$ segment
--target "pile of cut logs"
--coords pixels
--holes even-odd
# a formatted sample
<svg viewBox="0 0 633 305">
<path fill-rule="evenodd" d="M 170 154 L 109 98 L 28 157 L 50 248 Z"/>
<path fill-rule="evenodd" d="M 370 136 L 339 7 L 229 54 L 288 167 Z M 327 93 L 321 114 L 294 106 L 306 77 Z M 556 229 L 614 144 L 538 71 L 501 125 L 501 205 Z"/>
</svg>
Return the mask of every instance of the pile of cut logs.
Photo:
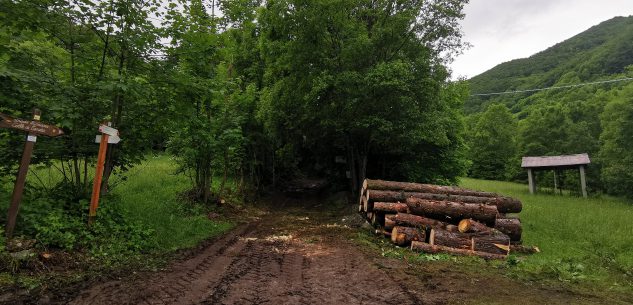
<svg viewBox="0 0 633 305">
<path fill-rule="evenodd" d="M 505 259 L 511 251 L 526 253 L 538 252 L 538 248 L 521 246 L 522 225 L 519 218 L 508 214 L 521 212 L 522 204 L 519 200 L 493 193 L 477 191 L 455 187 L 368 179 L 364 181 L 359 200 L 359 211 L 373 226 L 378 228 L 377 233 L 390 237 L 393 243 L 399 246 L 409 246 L 413 250 L 429 253 L 448 253 L 452 254 L 478 256 L 488 259 Z"/>
</svg>

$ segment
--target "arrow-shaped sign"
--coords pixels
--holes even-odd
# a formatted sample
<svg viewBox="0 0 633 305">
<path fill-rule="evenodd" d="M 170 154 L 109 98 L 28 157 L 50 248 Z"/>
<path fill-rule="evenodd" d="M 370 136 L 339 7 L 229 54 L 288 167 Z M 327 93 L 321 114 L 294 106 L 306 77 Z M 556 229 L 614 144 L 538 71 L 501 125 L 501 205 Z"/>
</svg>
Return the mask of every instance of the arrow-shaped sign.
<svg viewBox="0 0 633 305">
<path fill-rule="evenodd" d="M 108 144 L 118 144 L 120 141 L 121 140 L 119 136 L 118 135 L 116 136 L 109 136 L 108 139 Z M 97 135 L 95 141 L 95 143 L 101 143 L 102 137 L 102 135 Z"/>
<path fill-rule="evenodd" d="M 64 134 L 64 132 L 59 128 L 55 126 L 42 123 L 36 120 L 26 120 L 12 117 L 8 115 L 0 113 L 0 128 L 7 128 L 14 129 L 27 132 L 31 134 L 42 135 L 52 137 L 56 137 Z"/>
<path fill-rule="evenodd" d="M 99 126 L 99 132 L 106 134 L 110 136 L 117 136 L 119 135 L 119 131 L 116 129 L 106 125 L 104 125 L 103 124 Z"/>
</svg>

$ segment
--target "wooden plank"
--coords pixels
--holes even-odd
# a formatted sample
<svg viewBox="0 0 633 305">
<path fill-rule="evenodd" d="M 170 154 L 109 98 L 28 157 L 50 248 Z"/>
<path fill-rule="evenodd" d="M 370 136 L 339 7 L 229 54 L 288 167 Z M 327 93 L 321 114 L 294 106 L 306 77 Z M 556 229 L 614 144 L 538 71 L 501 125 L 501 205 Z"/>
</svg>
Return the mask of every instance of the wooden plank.
<svg viewBox="0 0 633 305">
<path fill-rule="evenodd" d="M 35 119 L 41 116 L 34 116 L 34 120 L 26 120 L 18 118 L 14 118 L 8 115 L 0 113 L 0 128 L 5 128 L 23 131 L 29 133 L 33 135 L 42 135 L 51 137 L 55 137 L 63 135 L 64 133 L 61 129 L 53 125 L 46 124 L 42 123 Z"/>
<path fill-rule="evenodd" d="M 121 140 L 119 136 L 109 136 L 108 139 L 108 144 L 118 144 Z M 102 135 L 97 135 L 95 139 L 95 143 L 101 143 Z"/>
<path fill-rule="evenodd" d="M 110 136 L 117 136 L 119 135 L 119 131 L 118 130 L 107 125 L 102 124 L 102 125 L 99 126 L 99 132 L 106 134 Z"/>
</svg>

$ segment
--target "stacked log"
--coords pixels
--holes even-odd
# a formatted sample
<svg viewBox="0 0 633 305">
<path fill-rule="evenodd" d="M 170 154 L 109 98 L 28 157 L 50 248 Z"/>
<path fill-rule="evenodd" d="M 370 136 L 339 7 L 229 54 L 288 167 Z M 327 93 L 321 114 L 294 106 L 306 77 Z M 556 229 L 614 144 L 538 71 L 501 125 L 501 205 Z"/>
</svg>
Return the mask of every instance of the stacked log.
<svg viewBox="0 0 633 305">
<path fill-rule="evenodd" d="M 431 253 L 448 253 L 458 255 L 480 256 L 486 259 L 505 259 L 509 253 L 539 253 L 538 247 L 521 246 L 522 225 L 519 218 L 508 214 L 521 212 L 522 206 L 520 201 L 514 198 L 499 195 L 495 193 L 485 192 L 449 186 L 378 180 L 365 180 L 360 193 L 359 211 L 375 226 L 380 228 L 375 233 L 389 237 L 397 246 L 408 246 L 413 250 Z"/>
</svg>

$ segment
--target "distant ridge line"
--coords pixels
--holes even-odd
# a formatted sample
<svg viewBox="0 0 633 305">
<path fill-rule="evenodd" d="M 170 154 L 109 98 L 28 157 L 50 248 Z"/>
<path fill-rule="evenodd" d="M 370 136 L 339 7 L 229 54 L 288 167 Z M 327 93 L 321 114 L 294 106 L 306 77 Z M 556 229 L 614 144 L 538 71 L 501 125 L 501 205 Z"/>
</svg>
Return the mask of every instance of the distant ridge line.
<svg viewBox="0 0 633 305">
<path fill-rule="evenodd" d="M 471 97 L 478 96 L 489 96 L 498 95 L 513 94 L 531 92 L 535 92 L 548 90 L 561 89 L 581 87 L 583 86 L 601 84 L 608 83 L 612 83 L 625 81 L 629 81 L 633 80 L 633 77 L 626 77 L 628 78 L 623 78 L 610 80 L 582 83 L 570 85 L 559 86 L 555 86 L 543 88 L 530 89 L 522 90 L 509 91 L 488 93 L 484 93 L 472 94 Z"/>
</svg>

